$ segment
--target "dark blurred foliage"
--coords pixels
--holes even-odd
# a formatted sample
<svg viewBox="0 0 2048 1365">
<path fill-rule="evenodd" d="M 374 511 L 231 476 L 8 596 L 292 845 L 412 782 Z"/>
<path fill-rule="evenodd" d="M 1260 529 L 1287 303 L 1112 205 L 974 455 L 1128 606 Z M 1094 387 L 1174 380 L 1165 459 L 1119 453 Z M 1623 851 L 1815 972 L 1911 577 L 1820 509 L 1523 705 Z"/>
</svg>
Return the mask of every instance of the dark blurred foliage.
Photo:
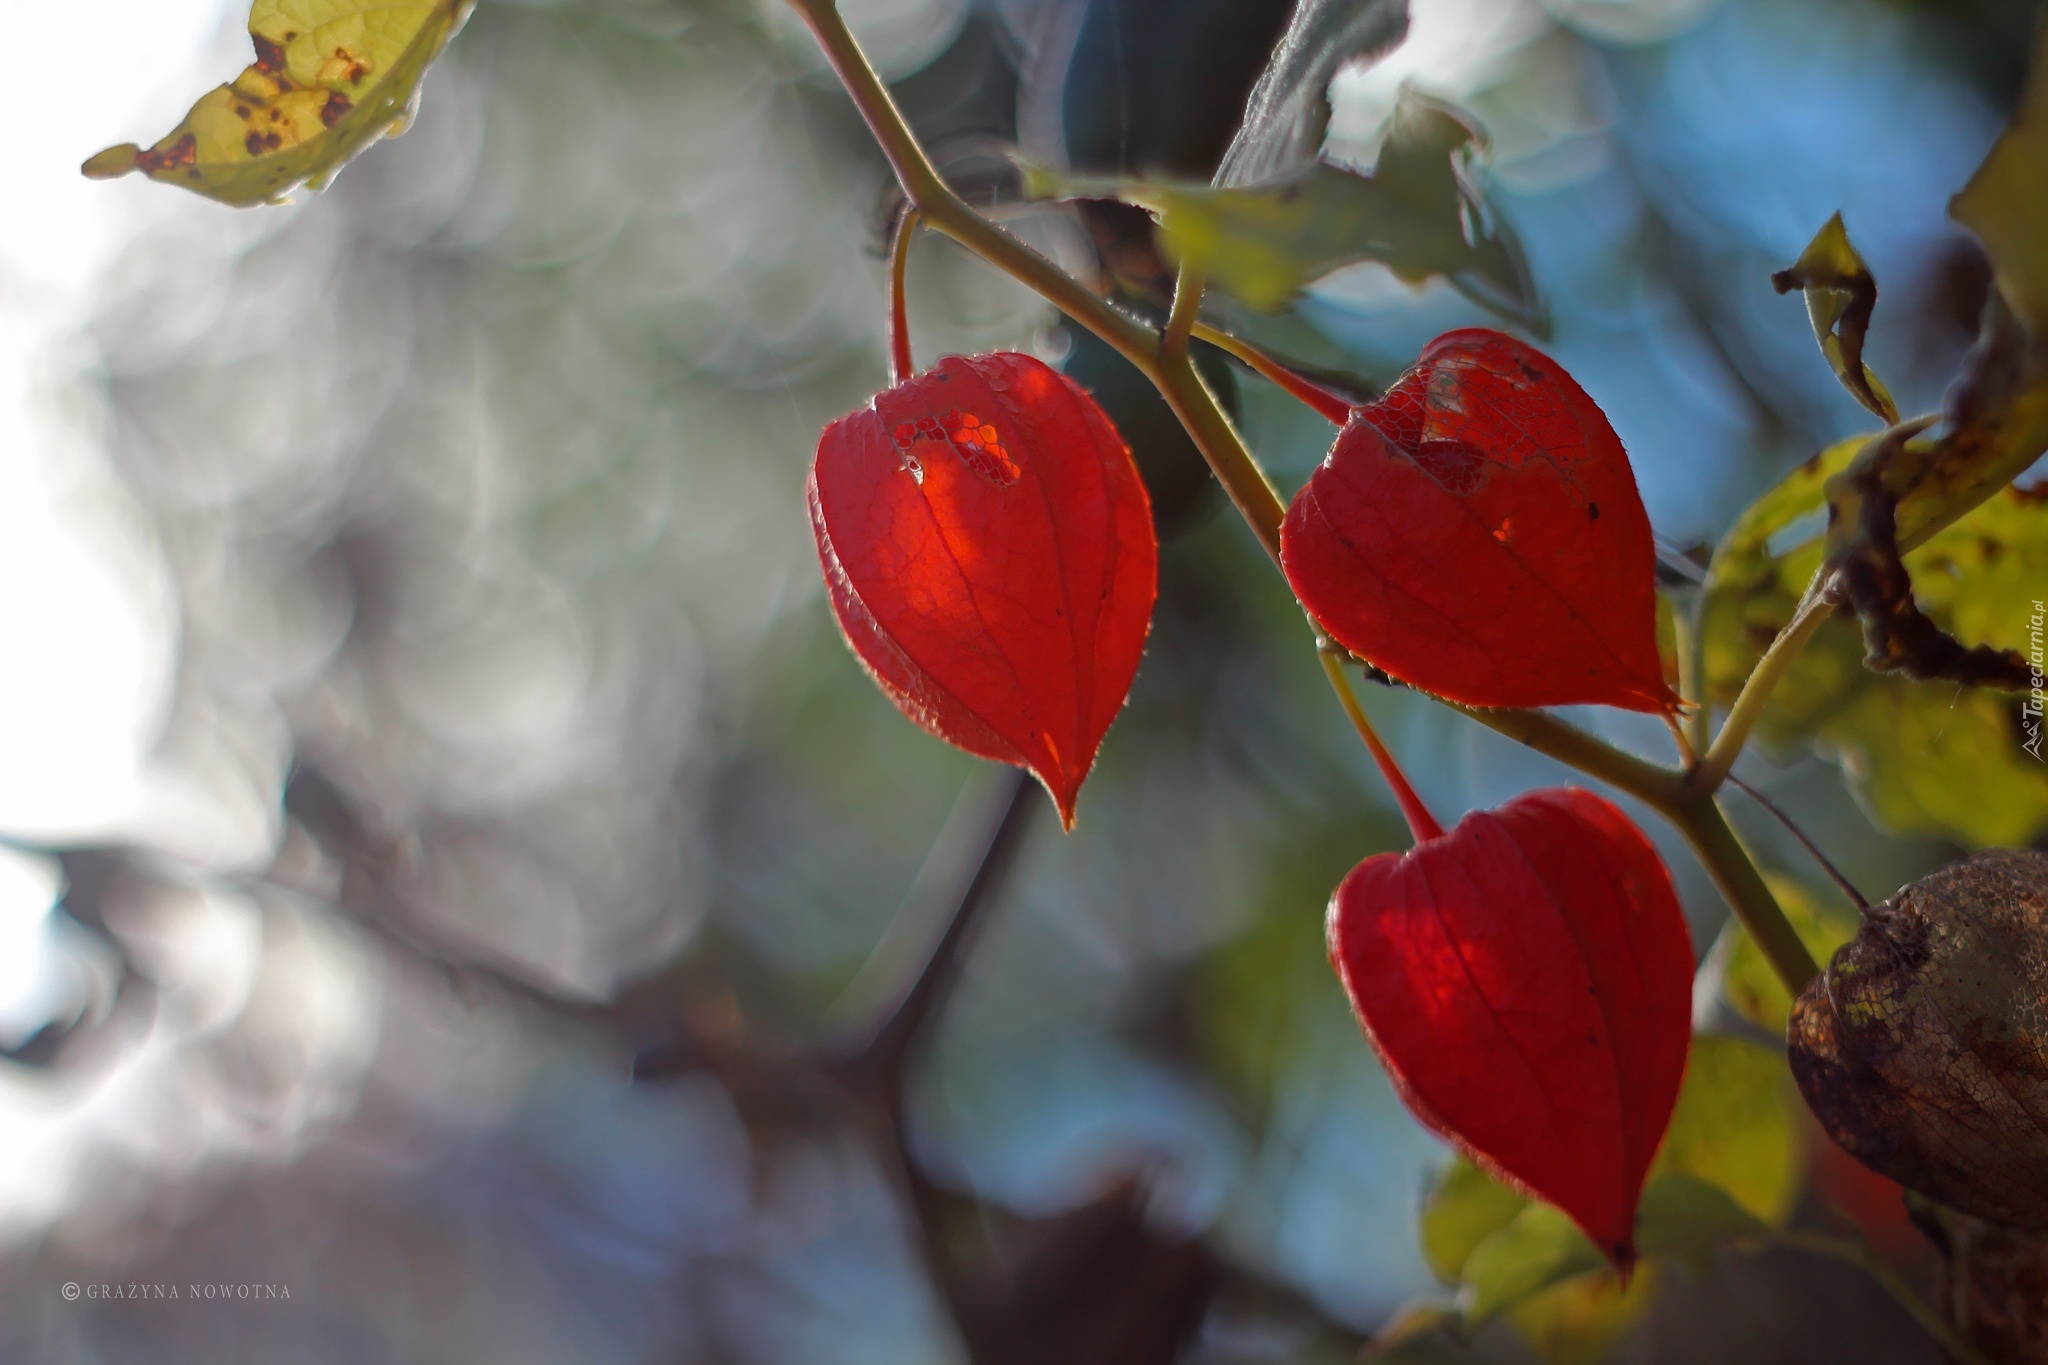
<svg viewBox="0 0 2048 1365">
<path fill-rule="evenodd" d="M 1146 665 L 1065 838 L 1025 794 L 908 726 L 862 675 L 824 610 L 800 490 L 815 431 L 883 383 L 878 232 L 891 203 L 880 158 L 786 15 L 733 0 L 486 1 L 429 81 L 417 126 L 290 211 L 182 210 L 132 242 L 86 328 L 111 413 L 106 440 L 170 583 L 178 673 L 158 752 L 200 793 L 157 833 L 54 848 L 67 887 L 46 951 L 86 988 L 4 1063 L 26 1177 L 0 1276 L 0 1359 L 31 1361 L 1339 1361 L 1427 1276 L 1413 1247 L 1416 1204 L 1443 1151 L 1400 1111 L 1323 962 L 1321 904 L 1350 864 L 1400 841 L 1398 822 L 1326 694 L 1301 619 L 1159 405 L 1120 363 L 950 244 L 922 240 L 911 269 L 916 353 L 1035 346 L 1101 392 L 1133 443 L 1171 535 Z M 1666 540 L 1704 542 L 1773 477 L 1857 420 L 1769 275 L 1839 206 L 1883 284 L 1872 357 L 1909 410 L 1930 405 L 1969 335 L 1986 271 L 1940 214 L 2015 95 L 2034 5 L 1863 0 L 1452 0 L 1416 6 L 1417 78 L 1468 104 L 1495 135 L 1497 174 L 1555 316 L 1555 351 L 1616 418 Z M 1285 13 L 1269 0 L 878 0 L 848 9 L 947 169 L 1031 242 L 1096 281 L 1119 222 L 1015 203 L 1007 146 L 1093 168 L 1207 176 Z M 1933 1351 L 1867 1281 L 1842 1267 L 1775 1252 L 1673 1280 L 1624 1360 L 1927 1361 Z M 1444 287 L 1412 292 L 1366 267 L 1282 317 L 1235 319 L 1299 359 L 1384 383 L 1432 332 L 1485 319 Z M 1391 691 L 1367 699 L 1445 821 L 1562 772 L 1450 713 Z M 1869 889 L 1896 886 L 1948 850 L 1875 832 L 1825 762 L 1751 771 Z M 1290 489 L 1329 440 L 1320 419 L 1212 361 L 1255 446 Z M 290 1302 L 62 1302 L 62 1281 L 288 1284 Z M 1372 74 L 1340 78 L 1332 152 L 1370 159 Z M 1661 834 L 1704 944 L 1724 912 L 1695 865 Z M 1744 828 L 1775 870 L 1810 875 L 1789 841 L 1761 821 Z M 1666 757 L 1660 727 L 1589 715 L 1612 739 Z M 1526 1359 L 1501 1327 L 1469 1359 Z"/>
</svg>

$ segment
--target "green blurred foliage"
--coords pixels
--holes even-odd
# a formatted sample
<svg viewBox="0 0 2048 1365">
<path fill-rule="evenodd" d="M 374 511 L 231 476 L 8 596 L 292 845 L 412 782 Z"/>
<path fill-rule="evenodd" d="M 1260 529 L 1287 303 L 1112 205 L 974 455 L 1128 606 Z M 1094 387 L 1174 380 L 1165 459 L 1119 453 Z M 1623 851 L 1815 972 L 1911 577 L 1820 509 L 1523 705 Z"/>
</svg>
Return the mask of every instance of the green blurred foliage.
<svg viewBox="0 0 2048 1365">
<path fill-rule="evenodd" d="M 1874 673 L 1863 665 L 1863 638 L 1855 621 L 1838 617 L 1823 624 L 1775 689 L 1757 732 L 1763 744 L 1784 754 L 1807 742 L 1840 762 L 1853 788 L 1879 823 L 1893 830 L 1942 834 L 1974 846 L 2024 844 L 2048 828 L 2048 782 L 2018 743 L 2018 697 Z M 1701 628 L 1708 698 L 1721 705 L 1731 703 L 1765 649 L 1789 620 L 1823 559 L 1828 480 L 1853 461 L 1867 437 L 1839 442 L 1803 465 L 1745 511 L 1718 547 L 1710 570 Z M 2031 602 L 2048 579 L 2048 498 L 2007 488 L 1905 557 L 1920 605 L 1937 624 L 1969 641 L 2024 649 Z"/>
<path fill-rule="evenodd" d="M 1709 956 L 1721 963 L 1721 991 L 1729 1006 L 1746 1020 L 1782 1036 L 1789 1020 L 1791 998 L 1779 976 L 1740 924 L 1731 917 Z M 1836 950 L 1855 935 L 1859 921 L 1854 909 L 1839 900 L 1829 900 L 1788 878 L 1766 875 L 1778 904 L 1818 964 L 1826 965 Z"/>
<path fill-rule="evenodd" d="M 1663 1286 L 1663 1267 L 1653 1262 L 1639 1265 L 1625 1284 L 1609 1270 L 1564 1281 L 1530 1296 L 1509 1310 L 1508 1319 L 1529 1349 L 1547 1365 L 1600 1365 L 1648 1312 Z"/>
<path fill-rule="evenodd" d="M 2042 29 L 2023 102 L 2010 129 L 2001 138 L 1951 206 L 1952 214 L 1976 233 L 1991 256 L 1999 284 L 2017 313 L 2038 336 L 2048 337 L 2048 253 L 2042 249 L 2048 238 L 2048 105 L 2048 29 Z"/>
<path fill-rule="evenodd" d="M 1660 1173 L 1680 1174 L 1719 1187 L 1752 1218 L 1780 1226 L 1792 1212 L 1803 1173 L 1803 1137 L 1798 1120 L 1799 1102 L 1783 1057 L 1764 1045 L 1729 1036 L 1702 1033 L 1694 1038 L 1680 1095 L 1664 1143 L 1652 1168 L 1652 1185 Z"/>
<path fill-rule="evenodd" d="M 1400 845 L 1406 835 L 1397 821 L 1375 811 L 1331 819 L 1308 819 L 1285 830 L 1264 862 L 1268 878 L 1257 893 L 1249 927 L 1207 956 L 1195 975 L 1194 992 L 1202 1043 L 1211 1066 L 1256 1113 L 1264 1111 L 1286 1067 L 1301 1054 L 1314 1035 L 1329 1030 L 1352 1031 L 1349 1008 L 1329 963 L 1323 913 L 1335 887 L 1362 857 Z"/>
<path fill-rule="evenodd" d="M 1558 1209 L 1529 1200 L 1462 1158 L 1446 1170 L 1424 1205 L 1420 1240 L 1432 1272 L 1457 1291 L 1467 1326 L 1504 1314 L 1531 1348 L 1553 1365 L 1600 1361 L 1654 1299 L 1659 1258 L 1674 1258 L 1697 1270 L 1724 1244 L 1762 1240 L 1789 1217 L 1803 1178 L 1803 1139 L 1795 1094 L 1783 1056 L 1748 1040 L 1706 1033 L 1695 1037 L 1674 1117 L 1644 1190 L 1635 1231 L 1642 1262 L 1625 1285 L 1600 1252 Z"/>
<path fill-rule="evenodd" d="M 1540 309 L 1519 241 L 1480 189 L 1472 159 L 1482 139 L 1471 123 L 1450 107 L 1410 92 L 1397 108 L 1375 171 L 1368 176 L 1323 163 L 1277 184 L 1248 188 L 1219 188 L 1138 181 L 1076 180 L 1039 167 L 1026 167 L 1027 191 L 1043 198 L 1120 198 L 1157 214 L 1166 248 L 1175 259 L 1202 269 L 1212 284 L 1255 309 L 1274 312 L 1291 304 L 1306 285 L 1344 265 L 1376 260 L 1412 284 L 1443 276 L 1473 300 L 1540 331 Z"/>
</svg>

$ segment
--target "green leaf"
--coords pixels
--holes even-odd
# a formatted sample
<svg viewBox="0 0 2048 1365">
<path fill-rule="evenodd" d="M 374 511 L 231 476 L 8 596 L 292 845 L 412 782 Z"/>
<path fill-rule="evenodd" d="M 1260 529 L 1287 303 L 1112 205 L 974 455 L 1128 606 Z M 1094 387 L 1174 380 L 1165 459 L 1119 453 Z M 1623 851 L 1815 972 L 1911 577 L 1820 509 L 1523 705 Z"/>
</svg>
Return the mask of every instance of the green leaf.
<svg viewBox="0 0 2048 1365">
<path fill-rule="evenodd" d="M 2022 105 L 2011 127 L 1998 140 L 1965 187 L 1950 202 L 1951 215 L 1979 236 L 1992 260 L 1997 282 L 2013 309 L 2038 337 L 2048 338 L 2048 254 L 2042 247 L 2048 240 L 2048 134 L 2048 28 L 2043 28 Z"/>
<path fill-rule="evenodd" d="M 1774 274 L 1771 281 L 1779 293 L 1802 289 L 1816 341 L 1837 376 L 1858 402 L 1889 425 L 1900 420 L 1896 404 L 1883 384 L 1862 360 L 1865 337 L 1878 294 L 1876 281 L 1851 244 L 1839 211 L 1819 231 L 1792 267 Z"/>
<path fill-rule="evenodd" d="M 1660 1286 L 1661 1267 L 1647 1263 L 1639 1266 L 1625 1285 L 1611 1269 L 1567 1281 L 1530 1297 L 1507 1312 L 1509 1320 L 1533 1353 L 1548 1365 L 1597 1365 L 1607 1359 L 1626 1332 L 1648 1311 Z"/>
<path fill-rule="evenodd" d="M 1650 1242 L 1650 1191 L 1668 1176 L 1713 1184 L 1754 1220 L 1778 1226 L 1789 1216 L 1799 1191 L 1803 1150 L 1796 1095 L 1785 1058 L 1775 1050 L 1747 1040 L 1704 1033 L 1693 1038 L 1685 1078 L 1670 1127 L 1656 1161 L 1638 1221 L 1639 1248 L 1645 1255 L 1657 1250 Z"/>
<path fill-rule="evenodd" d="M 1654 1294 L 1657 1257 L 1675 1257 L 1697 1268 L 1728 1242 L 1764 1239 L 1788 1217 L 1799 1190 L 1801 1142 L 1788 1066 L 1778 1052 L 1741 1039 L 1704 1034 L 1693 1040 L 1685 1081 L 1672 1122 L 1639 1205 L 1635 1241 L 1644 1260 L 1626 1285 L 1590 1240 L 1555 1207 L 1529 1201 L 1462 1158 L 1445 1173 L 1424 1208 L 1421 1231 L 1424 1257 L 1439 1279 L 1459 1285 L 1465 1323 L 1472 1327 L 1505 1313 L 1534 1352 L 1552 1365 L 1596 1365 L 1646 1309 Z"/>
<path fill-rule="evenodd" d="M 1375 260 L 1412 284 L 1440 275 L 1480 304 L 1533 326 L 1539 323 L 1533 287 L 1519 244 L 1509 227 L 1492 213 L 1473 176 L 1472 160 L 1480 144 L 1480 134 L 1452 108 L 1411 93 L 1403 95 L 1372 176 L 1320 163 L 1286 180 L 1251 188 L 1217 188 L 1151 182 L 1071 179 L 1039 167 L 1024 167 L 1026 191 L 1038 197 L 1122 199 L 1154 211 L 1166 250 L 1178 261 L 1201 267 L 1211 282 L 1257 310 L 1279 310 L 1311 282 L 1344 265 Z"/>
<path fill-rule="evenodd" d="M 1511 1222 L 1531 1201 L 1461 1157 L 1446 1170 L 1426 1200 L 1420 1220 L 1420 1241 L 1424 1259 L 1438 1279 L 1452 1287 L 1459 1283 L 1468 1257 L 1479 1244 Z"/>
<path fill-rule="evenodd" d="M 1952 524 L 2025 472 L 2048 448 L 2048 334 L 2031 334 L 1995 290 L 1986 304 L 1980 335 L 1946 397 L 1943 434 L 1936 440 L 1910 440 L 1887 478 L 1887 491 L 1897 497 L 1896 534 L 1900 548 L 1909 551 Z"/>
<path fill-rule="evenodd" d="M 1780 1053 L 1746 1040 L 1703 1034 L 1694 1039 L 1680 1098 L 1639 1207 L 1635 1237 L 1642 1257 L 1675 1256 L 1695 1265 L 1728 1241 L 1762 1238 L 1788 1218 L 1799 1190 L 1802 1142 L 1788 1066 Z M 1567 1351 L 1570 1334 L 1560 1324 L 1577 1319 L 1597 1327 L 1611 1345 L 1644 1305 L 1623 1288 L 1599 1250 L 1561 1212 L 1508 1189 L 1466 1160 L 1447 1170 L 1423 1210 L 1422 1241 L 1425 1258 L 1441 1280 L 1458 1284 L 1468 1325 L 1510 1311 L 1538 1354 L 1565 1365 L 1599 1356 Z M 1544 1298 L 1568 1283 L 1580 1287 L 1551 1301 Z"/>
<path fill-rule="evenodd" d="M 319 189 L 345 162 L 382 136 L 399 134 L 410 119 L 424 72 L 466 17 L 475 0 L 426 0 L 411 4 L 382 0 L 255 0 L 248 23 L 257 59 L 233 81 L 202 96 L 178 127 L 146 151 L 131 143 L 109 148 L 89 159 L 81 169 L 91 179 L 113 178 L 139 169 L 151 177 L 239 207 L 278 200 L 303 183 Z"/>
<path fill-rule="evenodd" d="M 1536 1295 L 1583 1276 L 1614 1274 L 1605 1257 L 1565 1215 L 1550 1205 L 1531 1203 L 1506 1226 L 1482 1241 L 1466 1259 L 1463 1276 L 1465 1323 L 1475 1325 L 1523 1304 Z M 1767 1240 L 1772 1230 L 1719 1185 L 1681 1171 L 1669 1170 L 1652 1177 L 1645 1187 L 1638 1213 L 1636 1233 L 1639 1254 L 1644 1257 L 1676 1257 L 1697 1268 L 1729 1242 Z"/>
<path fill-rule="evenodd" d="M 1736 919 L 1731 918 L 1722 932 L 1729 944 L 1723 959 L 1722 994 L 1739 1016 L 1782 1036 L 1787 1026 L 1792 1000 L 1775 970 Z M 1828 963 L 1836 949 L 1853 937 L 1859 925 L 1854 908 L 1834 903 L 1823 903 L 1798 883 L 1766 875 L 1774 896 L 1796 932 L 1817 962 Z"/>
<path fill-rule="evenodd" d="M 1731 1242 L 1768 1240 L 1772 1230 L 1720 1185 L 1676 1170 L 1652 1178 L 1644 1192 L 1637 1223 L 1637 1239 L 1641 1255 L 1676 1257 L 1696 1271 L 1703 1270 L 1715 1251 Z"/>
<path fill-rule="evenodd" d="M 1854 620 L 1838 617 L 1821 626 L 1774 691 L 1757 733 L 1764 746 L 1783 752 L 1808 743 L 1841 763 L 1857 795 L 1878 822 L 1891 829 L 1945 835 L 1975 846 L 2026 844 L 2048 827 L 2048 787 L 2041 764 L 2022 749 L 2018 697 L 1870 672 L 1863 665 L 1863 640 Z M 1868 438 L 1856 438 L 1826 449 L 1759 499 L 1729 530 L 1710 565 L 1701 641 L 1710 701 L 1730 703 L 1770 641 L 1787 622 L 1824 557 L 1827 482 L 1855 459 Z M 2048 499 L 2005 487 L 1905 556 L 1919 604 L 1938 625 L 1968 638 L 2024 651 L 2032 602 L 2048 579 Z M 1909 543 L 1904 503 L 1900 510 L 1902 543 Z"/>
<path fill-rule="evenodd" d="M 1531 1202 L 1504 1227 L 1482 1240 L 1470 1253 L 1462 1267 L 1463 1305 L 1467 1323 L 1476 1325 L 1557 1284 L 1608 1266 L 1606 1258 L 1566 1215 L 1551 1205 Z"/>
<path fill-rule="evenodd" d="M 1210 1067 L 1258 1117 L 1263 1117 L 1289 1064 L 1316 1035 L 1358 1038 L 1348 1002 L 1331 969 L 1319 907 L 1363 852 L 1396 846 L 1406 834 L 1384 811 L 1365 812 L 1324 811 L 1322 819 L 1296 822 L 1264 853 L 1265 875 L 1254 899 L 1254 914 L 1244 931 L 1217 945 L 1197 966 L 1191 982 L 1197 1004 L 1198 1042 Z"/>
</svg>

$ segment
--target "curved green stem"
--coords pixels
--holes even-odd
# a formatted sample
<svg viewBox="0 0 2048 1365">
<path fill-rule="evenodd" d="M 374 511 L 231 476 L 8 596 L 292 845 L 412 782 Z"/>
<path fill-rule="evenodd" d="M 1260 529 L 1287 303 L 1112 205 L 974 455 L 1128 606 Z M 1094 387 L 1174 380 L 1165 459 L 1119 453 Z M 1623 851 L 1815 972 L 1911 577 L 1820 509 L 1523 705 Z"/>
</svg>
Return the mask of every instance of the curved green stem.
<svg viewBox="0 0 2048 1365">
<path fill-rule="evenodd" d="M 1673 807 L 1660 807 L 1660 811 L 1683 833 L 1736 915 L 1791 995 L 1796 998 L 1820 972 L 1814 959 L 1785 916 L 1751 856 L 1742 845 L 1710 792 L 1693 792 Z"/>
<path fill-rule="evenodd" d="M 1684 801 L 1683 777 L 1677 772 L 1627 753 L 1548 712 L 1537 710 L 1499 710 L 1451 704 L 1453 708 L 1488 728 L 1634 796 L 1666 815 Z"/>
<path fill-rule="evenodd" d="M 1772 691 L 1806 643 L 1830 615 L 1834 607 L 1819 594 L 1819 578 L 1808 590 L 1791 622 L 1781 630 L 1745 682 L 1727 718 L 1704 757 L 1689 773 L 1689 782 L 1698 791 L 1711 793 L 1725 780 L 1762 713 Z"/>
<path fill-rule="evenodd" d="M 1194 319 L 1203 285 L 1199 273 L 1183 266 L 1176 282 L 1173 314 L 1169 319 L 1168 336 L 1173 335 L 1175 319 L 1183 319 L 1185 329 L 1176 345 L 1163 345 L 1155 358 L 1137 365 L 1159 389 L 1276 567 L 1280 565 L 1280 534 L 1286 506 L 1194 363 L 1186 338 L 1196 330 Z"/>
</svg>

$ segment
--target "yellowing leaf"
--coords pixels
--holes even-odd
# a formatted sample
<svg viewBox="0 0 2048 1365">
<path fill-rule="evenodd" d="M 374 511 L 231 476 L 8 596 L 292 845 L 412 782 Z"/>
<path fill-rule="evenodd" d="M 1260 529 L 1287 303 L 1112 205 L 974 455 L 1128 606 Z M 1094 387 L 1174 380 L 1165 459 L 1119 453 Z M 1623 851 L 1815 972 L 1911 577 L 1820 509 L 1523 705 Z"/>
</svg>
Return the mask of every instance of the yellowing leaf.
<svg viewBox="0 0 2048 1365">
<path fill-rule="evenodd" d="M 1781 293 L 1802 289 L 1816 340 L 1839 379 L 1858 401 L 1889 425 L 1899 420 L 1898 408 L 1883 384 L 1862 360 L 1865 337 L 1878 293 L 1876 281 L 1852 245 L 1838 211 L 1822 228 L 1793 266 L 1772 276 L 1772 284 Z"/>
<path fill-rule="evenodd" d="M 178 127 L 146 151 L 129 143 L 100 151 L 82 167 L 88 178 L 111 178 L 137 170 L 237 207 L 276 201 L 300 184 L 323 185 L 339 167 L 379 137 L 404 131 L 427 67 L 464 20 L 475 0 L 426 0 L 414 3 L 367 0 L 255 0 L 248 23 L 257 59 L 234 80 L 202 96 Z"/>
<path fill-rule="evenodd" d="M 1513 1191 L 1463 1157 L 1458 1159 L 1441 1176 L 1426 1202 L 1420 1220 L 1420 1242 L 1425 1261 L 1436 1276 L 1447 1285 L 1459 1284 L 1467 1258 L 1480 1243 L 1512 1221 L 1530 1201 L 1526 1196 Z"/>
<path fill-rule="evenodd" d="M 1805 741 L 1841 763 L 1856 793 L 1878 822 L 1892 829 L 1946 835 L 1977 846 L 2026 844 L 2048 827 L 2048 771 L 2023 749 L 2019 696 L 1873 673 L 1863 666 L 1863 639 L 1856 622 L 1838 614 L 1816 632 L 1774 691 L 1757 734 L 1765 746 L 1785 750 Z M 1866 441 L 1861 437 L 1833 446 L 1796 470 L 1743 514 L 1722 542 L 1710 567 L 1700 643 L 1711 701 L 1728 705 L 1773 637 L 1787 622 L 1824 556 L 1827 482 L 1856 458 Z M 2048 497 L 2002 488 L 1905 555 L 1917 602 L 1937 624 L 1970 640 L 2025 651 L 2033 601 L 2048 581 Z M 1906 544 L 1908 504 L 1901 504 L 1900 539 Z"/>
<path fill-rule="evenodd" d="M 1761 1027 L 1782 1035 L 1788 1023 L 1791 999 L 1774 969 L 1737 920 L 1731 918 L 1723 931 L 1729 941 L 1722 977 L 1722 994 L 1738 1014 Z M 1817 963 L 1828 963 L 1836 949 L 1853 937 L 1858 927 L 1858 916 L 1849 906 L 1822 902 L 1803 887 L 1785 879 L 1766 876 L 1776 900 Z"/>
<path fill-rule="evenodd" d="M 1608 1358 L 1627 1331 L 1647 1312 L 1658 1290 L 1661 1268 L 1648 1262 L 1637 1269 L 1625 1287 L 1611 1270 L 1581 1276 L 1540 1292 L 1509 1310 L 1508 1319 L 1533 1353 L 1548 1365 L 1597 1365 Z"/>
<path fill-rule="evenodd" d="M 1679 1100 L 1652 1175 L 1679 1174 L 1721 1187 L 1750 1217 L 1777 1225 L 1790 1215 L 1800 1184 L 1802 1149 L 1796 1096 L 1784 1056 L 1768 1048 L 1740 1038 L 1707 1034 L 1694 1037 Z M 1638 1234 L 1647 1237 L 1647 1225 Z"/>
<path fill-rule="evenodd" d="M 1643 1262 L 1625 1288 L 1600 1252 L 1561 1211 L 1513 1192 L 1463 1158 L 1446 1171 L 1424 1207 L 1420 1232 L 1425 1259 L 1439 1279 L 1459 1287 L 1464 1321 L 1469 1327 L 1505 1313 L 1536 1354 L 1553 1365 L 1596 1365 L 1646 1309 L 1654 1294 L 1658 1258 L 1676 1257 L 1697 1268 L 1725 1243 L 1764 1241 L 1789 1215 L 1799 1189 L 1801 1141 L 1789 1071 L 1782 1055 L 1741 1039 L 1702 1034 L 1694 1039 L 1685 1080 L 1671 1126 L 1641 1199 L 1635 1232 Z"/>
<path fill-rule="evenodd" d="M 1562 1212 L 1548 1204 L 1530 1203 L 1505 1226 L 1475 1246 L 1463 1266 L 1463 1308 L 1469 1326 L 1511 1310 L 1556 1286 L 1596 1273 L 1611 1274 L 1606 1258 Z M 1768 1240 L 1770 1228 L 1718 1184 L 1681 1171 L 1666 1169 L 1646 1183 L 1638 1212 L 1636 1239 L 1642 1258 L 1675 1257 L 1697 1267 L 1728 1242 Z"/>
<path fill-rule="evenodd" d="M 1471 171 L 1480 135 L 1451 108 L 1405 93 L 1372 176 L 1321 163 L 1281 181 L 1258 186 L 1222 188 L 1149 182 L 1070 179 L 1038 167 L 1025 167 L 1026 192 L 1042 197 L 1122 199 L 1156 213 L 1165 247 L 1177 260 L 1202 267 L 1210 282 L 1258 310 L 1278 310 L 1310 282 L 1346 264 L 1378 261 L 1412 284 L 1440 275 L 1480 304 L 1533 325 L 1538 322 L 1536 300 L 1520 247 L 1511 230 L 1492 213 Z"/>
<path fill-rule="evenodd" d="M 1697 1271 L 1704 1269 L 1715 1251 L 1729 1242 L 1760 1242 L 1768 1239 L 1770 1229 L 1720 1185 L 1679 1171 L 1666 1171 L 1646 1184 L 1638 1219 L 1638 1240 L 1643 1255 L 1679 1258 Z"/>
<path fill-rule="evenodd" d="M 2048 256 L 2041 247 L 2048 238 L 2048 28 L 2043 29 L 2021 108 L 2010 128 L 1999 138 L 1968 184 L 1951 200 L 1951 214 L 1978 235 L 1990 255 L 2000 289 L 2037 337 L 2048 338 Z"/>
<path fill-rule="evenodd" d="M 1548 1204 L 1530 1203 L 1506 1225 L 1477 1244 L 1463 1265 L 1464 1309 L 1468 1325 L 1483 1322 L 1552 1286 L 1606 1266 L 1606 1258 L 1563 1212 Z"/>
</svg>

